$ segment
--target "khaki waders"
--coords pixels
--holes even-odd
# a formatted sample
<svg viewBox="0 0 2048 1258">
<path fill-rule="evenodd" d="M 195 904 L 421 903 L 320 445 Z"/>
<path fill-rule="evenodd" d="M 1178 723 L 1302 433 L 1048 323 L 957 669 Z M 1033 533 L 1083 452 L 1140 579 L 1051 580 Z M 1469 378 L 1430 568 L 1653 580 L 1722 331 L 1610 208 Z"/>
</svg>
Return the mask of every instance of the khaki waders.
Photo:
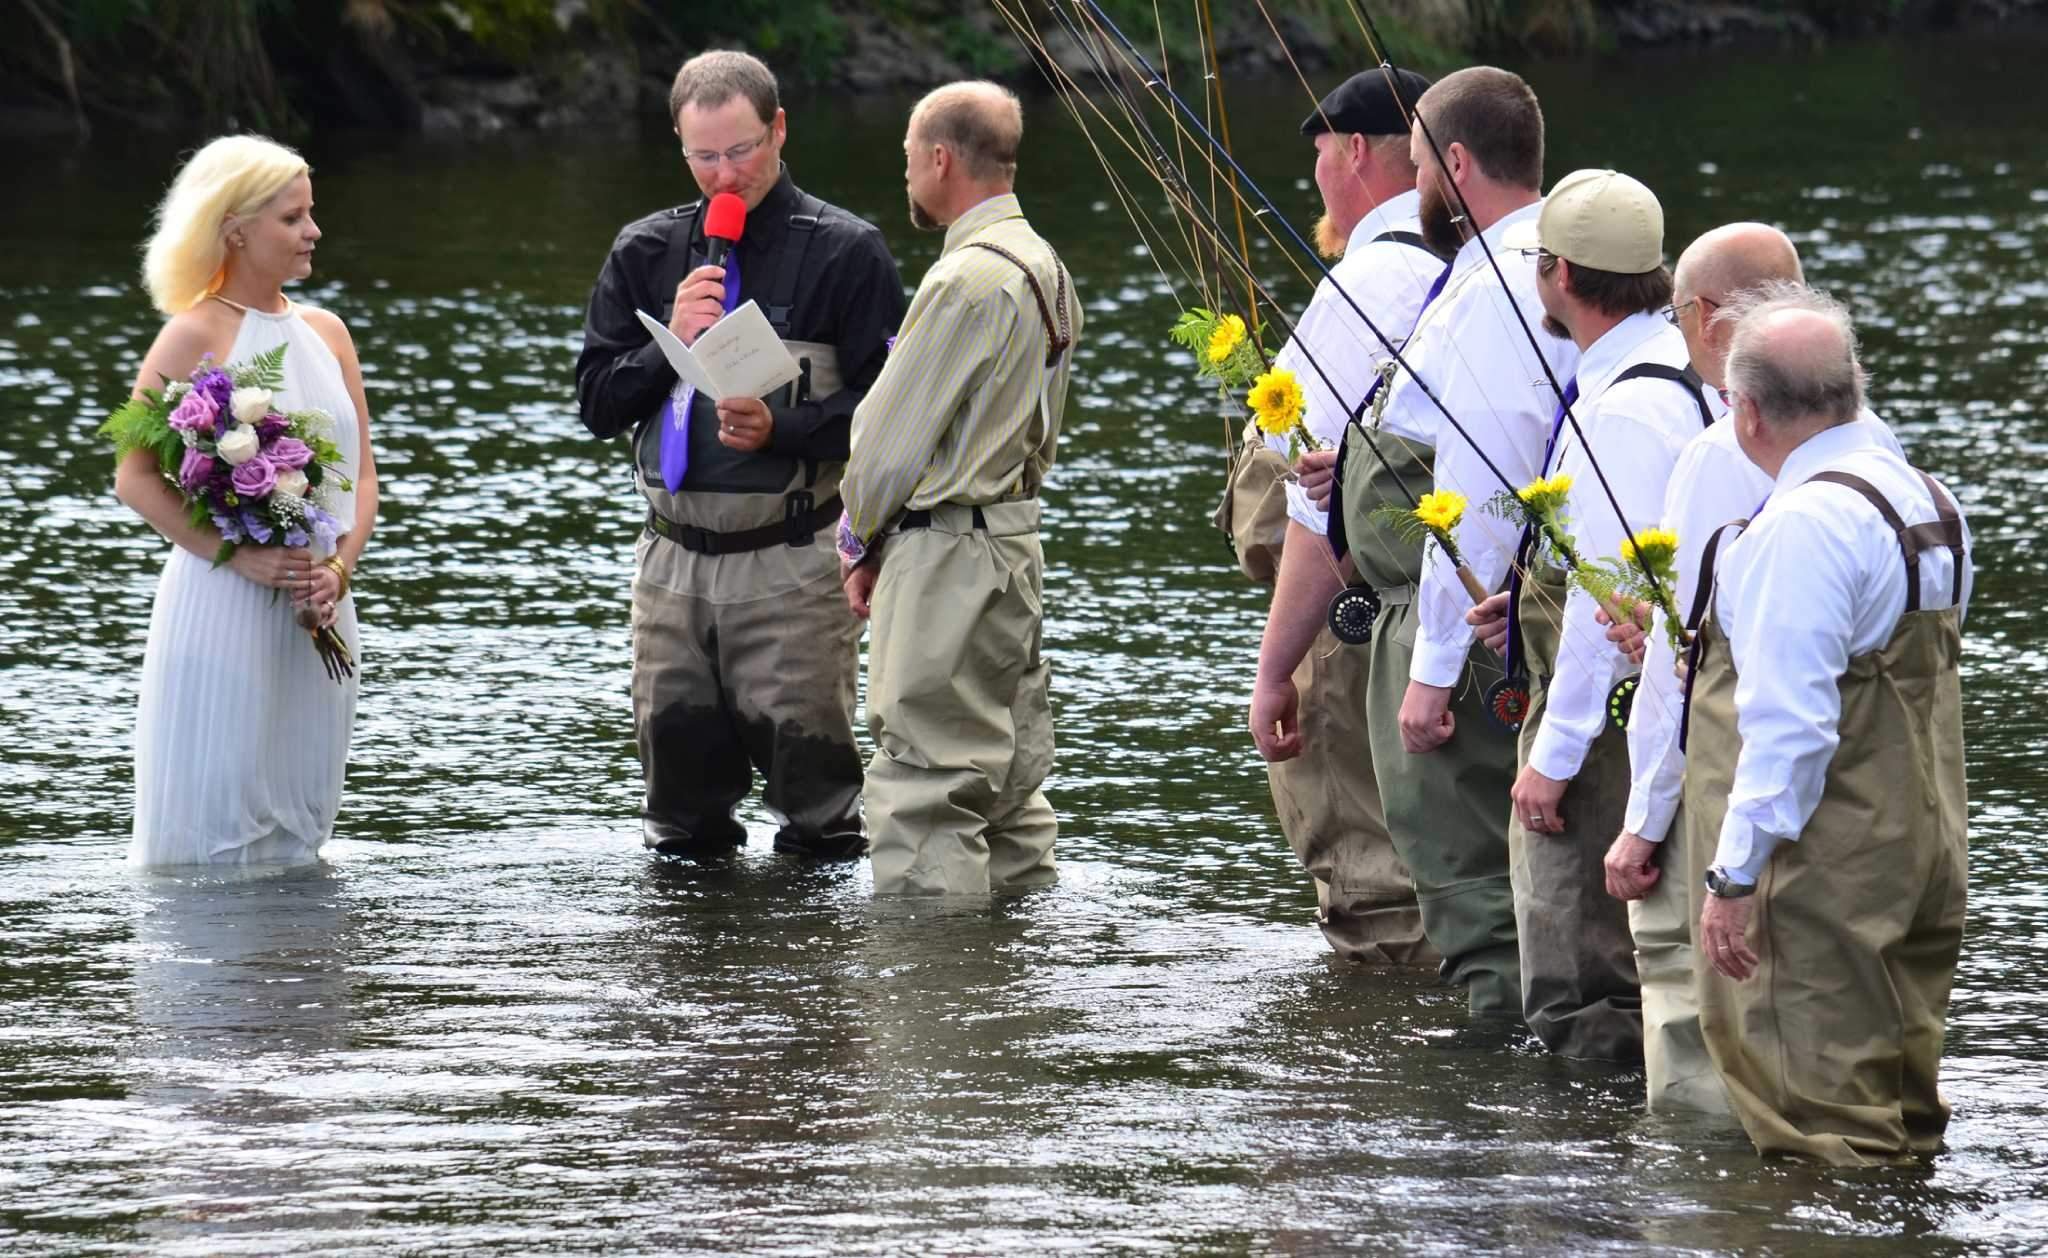
<svg viewBox="0 0 2048 1258">
<path fill-rule="evenodd" d="M 649 528 L 638 541 L 632 612 L 634 726 L 645 786 L 643 828 L 645 845 L 671 855 L 715 856 L 745 844 L 745 829 L 732 813 L 750 791 L 755 770 L 765 778 L 762 800 L 779 824 L 775 847 L 793 854 L 850 860 L 866 850 L 860 815 L 861 766 L 853 729 L 860 623 L 846 607 L 830 525 L 827 521 L 795 546 L 782 539 L 731 554 L 694 550 Z M 642 491 L 656 516 L 707 535 L 727 535 L 779 525 L 797 503 L 827 504 L 837 492 L 839 464 L 802 465 L 782 493 L 685 491 L 675 496 L 648 479 L 648 451 L 636 453 Z M 789 341 L 789 348 L 811 364 L 812 396 L 826 396 L 840 388 L 833 347 Z M 658 428 L 651 422 L 638 435 L 644 444 Z"/>
<path fill-rule="evenodd" d="M 1044 886 L 1056 880 L 1053 855 L 1057 819 L 1040 788 L 1052 764 L 1054 745 L 1049 696 L 1049 667 L 1042 655 L 1042 555 L 1038 533 L 1039 503 L 1034 497 L 973 508 L 946 503 L 930 510 L 928 527 L 895 527 L 888 533 L 873 598 L 867 719 L 876 749 L 868 768 L 866 798 L 876 893 L 970 894 Z"/>
<path fill-rule="evenodd" d="M 1761 961 L 1756 973 L 1738 984 L 1697 957 L 1702 1032 L 1741 1122 L 1760 1153 L 1809 1156 L 1842 1166 L 1938 1152 L 1950 1113 L 1936 1086 L 1949 998 L 1963 933 L 1967 875 L 1967 808 L 1959 677 L 1960 625 L 1957 607 L 1919 610 L 1918 558 L 1927 532 L 1902 539 L 1908 585 L 1907 610 L 1883 648 L 1851 659 L 1840 680 L 1839 739 L 1819 804 L 1797 840 L 1779 842 L 1760 876 L 1746 938 Z M 1715 852 L 1741 746 L 1734 707 L 1737 677 L 1725 639 L 1709 614 L 1701 626 L 1688 715 L 1685 815 L 1697 889 Z M 1941 525 L 1955 562 L 1960 597 L 1961 526 L 1945 494 L 1930 482 Z M 1859 479 L 1829 471 L 1816 477 L 1855 488 L 1895 522 L 1891 505 Z M 1706 898 L 1695 892 L 1695 921 Z"/>
<path fill-rule="evenodd" d="M 1410 755 L 1401 742 L 1398 715 L 1407 690 L 1417 625 L 1412 595 L 1421 573 L 1422 548 L 1399 538 L 1369 516 L 1382 504 L 1412 505 L 1395 480 L 1419 496 L 1433 484 L 1432 450 L 1381 429 L 1373 435 L 1384 464 L 1355 431 L 1347 430 L 1341 502 L 1346 540 L 1361 579 L 1378 590 L 1382 603 L 1369 644 L 1367 726 L 1384 814 L 1396 851 L 1412 876 L 1424 932 L 1441 957 L 1440 976 L 1467 989 L 1469 1009 L 1476 1014 L 1517 1013 L 1521 1007 L 1516 929 L 1500 803 L 1513 785 L 1513 736 L 1493 722 L 1485 712 L 1484 691 L 1501 673 L 1496 657 L 1475 641 L 1452 702 L 1455 733 L 1430 754 Z"/>
<path fill-rule="evenodd" d="M 1564 792 L 1558 810 L 1566 825 L 1562 833 L 1530 833 L 1506 803 L 1515 907 L 1520 942 L 1524 1016 L 1533 1032 L 1553 1051 L 1570 1058 L 1632 1063 L 1643 1059 L 1643 1023 L 1635 951 L 1626 905 L 1606 891 L 1604 857 L 1622 826 L 1631 782 L 1625 733 L 1609 724 L 1602 728 Z M 1547 704 L 1547 688 L 1562 642 L 1561 617 L 1569 585 L 1562 569 L 1532 567 L 1523 580 L 1517 611 L 1523 658 L 1531 662 L 1531 703 L 1520 732 L 1518 763 L 1526 762 Z"/>
<path fill-rule="evenodd" d="M 1696 913 L 1692 891 L 1696 879 L 1681 804 L 1656 852 L 1660 876 L 1646 897 L 1627 904 L 1640 984 L 1648 1107 L 1653 1112 L 1686 1111 L 1732 1115 L 1731 1104 L 1701 1036 L 1694 964 Z"/>
</svg>

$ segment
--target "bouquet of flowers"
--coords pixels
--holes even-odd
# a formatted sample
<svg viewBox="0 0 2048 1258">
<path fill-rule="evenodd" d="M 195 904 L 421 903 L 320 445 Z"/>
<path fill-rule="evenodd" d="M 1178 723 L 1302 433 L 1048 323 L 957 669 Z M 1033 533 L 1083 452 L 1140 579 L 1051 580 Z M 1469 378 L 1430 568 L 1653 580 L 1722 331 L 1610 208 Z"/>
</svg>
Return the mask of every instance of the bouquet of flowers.
<svg viewBox="0 0 2048 1258">
<path fill-rule="evenodd" d="M 182 498 L 194 526 L 214 525 L 223 539 L 214 559 L 215 567 L 227 562 L 242 544 L 332 547 L 343 526 L 335 515 L 335 493 L 352 487 L 341 471 L 333 418 L 320 410 L 277 411 L 273 392 L 283 386 L 284 345 L 243 363 L 222 368 L 204 357 L 187 381 L 166 381 L 163 390 L 148 389 L 113 412 L 98 431 L 114 445 L 117 461 L 136 451 L 147 452 Z M 339 682 L 353 671 L 352 657 L 341 637 L 310 607 L 301 607 L 297 619 L 310 633 L 330 676 Z"/>
</svg>

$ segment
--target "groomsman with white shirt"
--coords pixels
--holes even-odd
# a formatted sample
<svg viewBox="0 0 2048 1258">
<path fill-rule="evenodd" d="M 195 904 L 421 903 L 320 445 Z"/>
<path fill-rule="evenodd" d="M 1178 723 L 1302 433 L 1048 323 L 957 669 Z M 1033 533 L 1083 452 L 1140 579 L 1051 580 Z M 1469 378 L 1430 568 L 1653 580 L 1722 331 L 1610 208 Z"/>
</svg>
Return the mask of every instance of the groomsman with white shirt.
<svg viewBox="0 0 2048 1258">
<path fill-rule="evenodd" d="M 1643 1053 L 1640 991 L 1626 909 L 1606 892 L 1602 857 L 1621 820 L 1629 784 L 1626 740 L 1610 715 L 1610 694 L 1626 675 L 1626 661 L 1609 646 L 1594 596 L 1571 582 L 1557 557 L 1531 545 L 1525 529 L 1523 556 L 1508 606 L 1532 682 L 1531 702 L 1521 733 L 1509 833 L 1526 1020 L 1547 1046 L 1565 1056 L 1632 1063 Z M 1672 277 L 1662 263 L 1663 210 L 1641 182 L 1612 170 L 1579 170 L 1552 187 L 1539 218 L 1508 237 L 1510 247 L 1536 247 L 1538 288 L 1547 329 L 1569 334 L 1582 355 L 1552 421 L 1541 474 L 1571 478 L 1564 523 L 1583 564 L 1616 561 L 1634 532 L 1655 525 L 1678 454 L 1715 420 L 1704 385 L 1688 365 L 1686 340 L 1663 314 L 1672 294 Z"/>
<path fill-rule="evenodd" d="M 1950 1112 L 1936 1085 L 1948 1004 L 1963 931 L 1967 874 L 1967 813 L 1959 675 L 1960 629 L 1971 586 L 1968 534 L 1951 494 L 1893 453 L 1859 416 L 1863 382 L 1849 316 L 1833 301 L 1806 290 L 1766 300 L 1745 312 L 1735 328 L 1726 374 L 1735 433 L 1745 453 L 1776 481 L 1768 499 L 1704 575 L 1710 605 L 1695 642 L 1689 688 L 1685 806 L 1689 848 L 1707 865 L 1699 941 L 1702 1033 L 1738 1116 L 1757 1149 L 1858 1165 L 1938 1152 Z"/>
<path fill-rule="evenodd" d="M 1553 402 L 1543 363 L 1519 321 L 1516 309 L 1536 318 L 1534 260 L 1503 248 L 1501 236 L 1539 211 L 1544 139 L 1542 110 L 1528 84 L 1508 71 L 1481 65 L 1451 73 L 1422 95 L 1411 137 L 1423 236 L 1439 253 L 1452 255 L 1402 352 L 1408 367 L 1387 380 L 1384 402 L 1369 419 L 1377 457 L 1358 431 L 1347 432 L 1339 481 L 1345 550 L 1382 602 L 1372 633 L 1367 722 L 1384 810 L 1397 849 L 1414 876 L 1425 932 L 1443 958 L 1442 977 L 1465 987 L 1473 1014 L 1520 1015 L 1521 985 L 1503 811 L 1513 772 L 1513 737 L 1486 714 L 1483 694 L 1501 675 L 1498 660 L 1476 643 L 1464 617 L 1472 602 L 1462 581 L 1434 548 L 1406 542 L 1371 517 L 1381 505 L 1407 506 L 1430 489 L 1457 489 L 1473 503 L 1458 534 L 1467 560 L 1485 589 L 1497 589 L 1505 577 L 1515 531 L 1477 508 L 1500 487 L 1485 459 L 1525 480 L 1538 466 Z M 1539 331 L 1534 335 L 1550 371 L 1567 378 L 1578 360 L 1574 345 Z"/>
<path fill-rule="evenodd" d="M 1425 936 L 1413 881 L 1394 847 L 1383 813 L 1366 726 L 1369 645 L 1341 642 L 1328 627 L 1328 605 L 1354 576 L 1348 559 L 1340 563 L 1328 547 L 1329 517 L 1303 486 L 1274 479 L 1267 490 L 1284 495 L 1287 523 L 1250 708 L 1251 732 L 1268 769 L 1276 811 L 1290 846 L 1316 883 L 1319 925 L 1334 951 L 1346 959 L 1377 963 L 1437 963 Z M 1430 81 L 1411 71 L 1373 69 L 1354 75 L 1322 100 L 1300 129 L 1314 140 L 1316 182 L 1326 211 L 1316 230 L 1323 249 L 1340 255 L 1275 360 L 1301 380 L 1306 398 L 1304 425 L 1324 449 L 1303 452 L 1297 467 L 1302 483 L 1327 484 L 1349 417 L 1376 381 L 1389 353 L 1364 320 L 1397 341 L 1406 337 L 1443 262 L 1422 240 L 1406 118 Z M 1268 445 L 1285 458 L 1287 438 L 1268 436 Z"/>
</svg>

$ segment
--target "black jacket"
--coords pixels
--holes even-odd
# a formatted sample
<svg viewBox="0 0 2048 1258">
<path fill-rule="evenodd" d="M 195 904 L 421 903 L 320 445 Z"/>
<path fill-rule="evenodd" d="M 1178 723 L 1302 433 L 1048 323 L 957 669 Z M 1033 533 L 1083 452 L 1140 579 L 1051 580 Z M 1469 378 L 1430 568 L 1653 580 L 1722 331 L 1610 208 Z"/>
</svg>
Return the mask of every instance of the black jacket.
<svg viewBox="0 0 2048 1258">
<path fill-rule="evenodd" d="M 770 403 L 774 421 L 770 444 L 758 453 L 731 451 L 716 441 L 716 417 L 708 399 L 698 398 L 693 415 L 690 465 L 684 491 L 754 491 L 785 486 L 799 462 L 844 461 L 848 454 L 851 416 L 882 368 L 888 338 L 896 332 L 907 306 L 898 269 L 878 228 L 857 216 L 800 192 L 785 170 L 767 196 L 749 212 L 744 233 L 735 246 L 740 268 L 740 301 L 751 299 L 769 313 L 784 267 L 797 267 L 785 338 L 834 345 L 845 387 L 827 397 L 793 402 L 786 394 Z M 599 438 L 613 438 L 657 414 L 677 376 L 634 313 L 637 308 L 667 322 L 679 280 L 706 259 L 700 203 L 639 218 L 620 231 L 598 278 L 587 308 L 584 345 L 576 366 L 578 406 L 585 426 Z M 685 221 L 689 229 L 687 249 L 670 250 L 671 237 Z M 791 227 L 798 214 L 816 214 L 816 227 L 808 232 Z"/>
</svg>

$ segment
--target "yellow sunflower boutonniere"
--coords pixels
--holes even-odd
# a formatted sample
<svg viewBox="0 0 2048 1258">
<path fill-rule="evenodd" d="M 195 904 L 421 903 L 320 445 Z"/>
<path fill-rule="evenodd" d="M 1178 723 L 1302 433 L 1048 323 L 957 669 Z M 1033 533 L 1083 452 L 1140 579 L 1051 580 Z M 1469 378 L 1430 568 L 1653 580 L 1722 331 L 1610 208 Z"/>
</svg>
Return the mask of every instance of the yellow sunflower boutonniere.
<svg viewBox="0 0 2048 1258">
<path fill-rule="evenodd" d="M 1455 531 L 1462 522 L 1468 503 L 1464 495 L 1452 490 L 1436 490 L 1423 495 L 1412 509 L 1388 503 L 1375 510 L 1369 518 L 1386 525 L 1408 542 L 1420 544 L 1433 540 L 1452 564 L 1475 603 L 1483 600 L 1487 593 L 1464 562 L 1456 542 Z"/>
<path fill-rule="evenodd" d="M 1237 349 L 1245 343 L 1248 335 L 1246 324 L 1240 316 L 1228 313 L 1219 320 L 1209 337 L 1205 352 L 1207 363 L 1213 367 L 1228 362 Z"/>
<path fill-rule="evenodd" d="M 1254 337 L 1255 329 L 1241 316 L 1197 307 L 1183 312 L 1169 331 L 1169 339 L 1194 355 L 1197 378 L 1215 380 L 1225 396 L 1249 384 L 1267 366 Z"/>
<path fill-rule="evenodd" d="M 1682 654 L 1686 646 L 1683 620 L 1676 608 L 1674 598 L 1678 575 L 1677 562 L 1679 539 L 1675 532 L 1660 527 L 1638 531 L 1633 538 L 1624 539 L 1620 548 L 1626 594 L 1634 603 L 1653 605 L 1663 612 L 1666 632 L 1675 651 Z M 1654 575 L 1653 583 L 1646 574 Z"/>
<path fill-rule="evenodd" d="M 1245 400 L 1262 432 L 1289 440 L 1289 460 L 1298 456 L 1300 448 L 1319 449 L 1320 445 L 1304 426 L 1305 396 L 1298 380 L 1291 370 L 1275 366 L 1256 377 Z"/>
</svg>

